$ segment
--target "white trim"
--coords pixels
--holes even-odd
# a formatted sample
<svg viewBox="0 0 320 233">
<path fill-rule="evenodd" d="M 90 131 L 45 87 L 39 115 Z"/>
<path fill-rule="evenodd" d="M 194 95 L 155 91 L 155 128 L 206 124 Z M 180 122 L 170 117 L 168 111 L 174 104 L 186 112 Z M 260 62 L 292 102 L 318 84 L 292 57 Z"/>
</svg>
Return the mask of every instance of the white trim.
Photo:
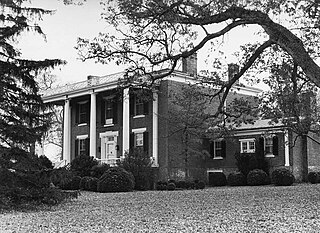
<svg viewBox="0 0 320 233">
<path fill-rule="evenodd" d="M 223 170 L 221 169 L 208 168 L 207 171 L 207 173 L 214 172 L 223 172 Z"/>
<path fill-rule="evenodd" d="M 101 138 L 109 136 L 117 136 L 118 138 L 119 132 L 117 131 L 105 131 L 107 132 L 99 133 L 99 137 Z"/>
<path fill-rule="evenodd" d="M 94 157 L 95 159 L 96 157 L 96 119 L 97 115 L 96 100 L 96 94 L 93 90 L 92 93 L 90 95 L 90 127 L 89 132 L 90 130 L 90 140 L 89 155 Z"/>
<path fill-rule="evenodd" d="M 80 101 L 76 103 L 78 104 L 84 104 L 88 103 L 88 100 L 84 100 L 86 101 Z"/>
<path fill-rule="evenodd" d="M 132 117 L 135 119 L 138 118 L 142 118 L 146 116 L 144 115 L 137 115 Z"/>
<path fill-rule="evenodd" d="M 129 126 L 130 122 L 130 105 L 129 100 L 130 102 L 129 93 L 129 88 L 127 88 L 123 90 L 123 115 L 122 140 L 122 156 L 124 156 L 127 151 L 129 151 L 130 130 Z"/>
<path fill-rule="evenodd" d="M 246 130 L 242 130 L 241 132 L 235 132 L 234 135 L 235 136 L 251 136 L 256 135 L 263 134 L 267 132 L 271 134 L 282 133 L 283 133 L 283 130 L 279 129 L 272 129 L 274 130 L 267 129 L 263 130 L 265 129 L 250 129 Z M 234 130 L 236 131 L 236 129 Z"/>
<path fill-rule="evenodd" d="M 64 107 L 63 124 L 63 160 L 65 160 L 67 164 L 71 162 L 71 149 L 70 145 L 71 139 L 71 109 L 70 100 L 66 98 L 65 101 Z"/>
<path fill-rule="evenodd" d="M 120 158 L 117 158 L 117 150 L 115 150 L 115 156 L 116 158 L 112 158 L 110 159 L 106 157 L 106 148 L 105 146 L 107 142 L 108 144 L 108 137 L 114 137 L 114 141 L 112 142 L 115 144 L 115 148 L 118 144 L 118 138 L 119 132 L 117 131 L 105 131 L 107 132 L 100 133 L 99 136 L 101 140 L 100 147 L 101 145 L 101 161 L 107 161 L 107 164 L 109 160 L 109 162 L 114 160 L 115 161 L 119 159 Z"/>
<path fill-rule="evenodd" d="M 240 145 L 240 153 L 255 153 L 256 151 L 256 139 L 254 138 L 248 138 L 244 139 L 239 139 Z M 243 149 L 242 143 L 244 142 L 247 142 L 247 151 L 244 152 Z M 254 142 L 254 149 L 249 149 L 249 142 Z"/>
<path fill-rule="evenodd" d="M 142 133 L 147 131 L 147 129 L 145 128 L 138 128 L 136 129 L 132 129 L 132 133 Z"/>
<path fill-rule="evenodd" d="M 289 135 L 288 130 L 286 130 L 284 136 L 285 152 L 285 166 L 290 166 L 290 158 L 289 143 Z"/>
<path fill-rule="evenodd" d="M 84 135 L 78 135 L 75 137 L 79 140 L 87 139 L 88 138 L 88 134 Z"/>
<path fill-rule="evenodd" d="M 87 126 L 87 123 L 83 123 L 76 125 L 79 127 L 83 126 Z"/>
<path fill-rule="evenodd" d="M 265 158 L 274 158 L 276 156 L 272 154 L 267 154 L 266 153 Z"/>
<path fill-rule="evenodd" d="M 222 160 L 224 158 L 220 156 L 218 157 L 213 157 L 213 160 Z"/>
<path fill-rule="evenodd" d="M 152 112 L 152 160 L 153 158 L 152 166 L 157 167 L 159 166 L 158 161 L 158 104 L 159 106 L 158 99 L 158 94 L 155 90 L 153 93 Z"/>
<path fill-rule="evenodd" d="M 103 127 L 110 127 L 115 125 L 113 124 L 107 124 L 103 125 Z"/>
</svg>

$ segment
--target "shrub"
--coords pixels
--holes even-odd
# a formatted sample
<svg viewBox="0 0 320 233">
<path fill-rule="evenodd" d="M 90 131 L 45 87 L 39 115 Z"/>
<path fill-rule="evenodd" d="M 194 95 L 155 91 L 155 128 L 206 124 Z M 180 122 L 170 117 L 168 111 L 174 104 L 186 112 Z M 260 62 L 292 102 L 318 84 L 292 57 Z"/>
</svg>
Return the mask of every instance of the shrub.
<svg viewBox="0 0 320 233">
<path fill-rule="evenodd" d="M 278 168 L 272 172 L 272 183 L 279 186 L 289 186 L 293 184 L 295 180 L 295 179 L 291 171 L 285 168 Z"/>
<path fill-rule="evenodd" d="M 100 178 L 110 167 L 110 165 L 106 164 L 97 164 L 99 165 L 95 165 L 91 168 L 90 175 L 93 177 Z"/>
<path fill-rule="evenodd" d="M 89 177 L 91 178 L 87 181 L 86 186 L 86 190 L 96 192 L 97 190 L 97 186 L 99 179 L 95 177 Z"/>
<path fill-rule="evenodd" d="M 309 182 L 313 184 L 318 183 L 319 183 L 320 178 L 318 172 L 309 172 L 308 174 L 308 178 L 307 176 Z"/>
<path fill-rule="evenodd" d="M 267 183 L 268 177 L 267 173 L 264 171 L 260 169 L 255 169 L 251 171 L 250 171 L 247 176 L 247 184 L 253 186 L 265 185 Z"/>
<path fill-rule="evenodd" d="M 80 183 L 82 178 L 79 176 L 74 176 L 69 180 L 65 182 L 60 184 L 59 187 L 64 190 L 79 190 L 80 188 Z"/>
<path fill-rule="evenodd" d="M 225 186 L 227 183 L 226 177 L 224 173 L 222 172 L 210 172 L 209 175 L 209 185 L 212 186 Z"/>
<path fill-rule="evenodd" d="M 173 191 L 177 188 L 176 187 L 175 183 L 171 182 L 169 182 L 167 186 L 167 190 L 172 191 Z"/>
<path fill-rule="evenodd" d="M 49 160 L 46 156 L 42 155 L 38 158 L 40 164 L 43 168 L 52 169 L 53 169 L 54 166 L 53 165 L 50 159 Z"/>
<path fill-rule="evenodd" d="M 246 178 L 243 173 L 239 172 L 233 172 L 228 175 L 227 180 L 228 185 L 233 186 L 241 186 L 246 185 Z"/>
<path fill-rule="evenodd" d="M 187 183 L 186 181 L 177 181 L 176 184 L 176 188 L 181 189 L 187 189 L 188 188 Z"/>
<path fill-rule="evenodd" d="M 125 192 L 132 191 L 134 187 L 134 178 L 132 174 L 124 169 L 119 167 L 112 167 L 103 174 L 100 178 L 97 185 L 97 191 L 100 192 Z"/>
<path fill-rule="evenodd" d="M 158 181 L 156 184 L 156 189 L 159 190 L 164 191 L 162 190 L 167 190 L 167 188 L 168 182 L 164 181 Z"/>
<path fill-rule="evenodd" d="M 195 189 L 204 189 L 205 187 L 205 182 L 201 181 L 200 181 L 196 183 L 195 184 Z"/>
<path fill-rule="evenodd" d="M 186 181 L 186 189 L 194 189 L 195 187 L 195 182 L 190 181 Z"/>
<path fill-rule="evenodd" d="M 79 185 L 79 188 L 83 190 L 89 191 L 88 188 L 88 183 L 87 185 L 88 181 L 93 177 L 86 176 L 84 177 L 82 177 Z"/>
<path fill-rule="evenodd" d="M 257 152 L 258 153 L 237 153 L 235 154 L 236 164 L 238 168 L 239 171 L 243 173 L 245 177 L 249 174 L 249 172 L 255 169 L 259 169 L 264 170 L 268 175 L 269 167 L 268 163 L 266 160 L 264 156 L 265 155 L 261 155 Z"/>
<path fill-rule="evenodd" d="M 135 181 L 135 185 L 134 189 L 137 190 L 150 190 L 153 185 L 154 181 L 152 169 L 152 160 L 151 160 L 149 155 L 142 150 L 137 148 L 136 148 L 132 150 L 125 154 L 125 158 L 120 162 L 119 163 L 119 167 L 123 168 L 127 171 L 132 173 L 134 177 Z"/>
<path fill-rule="evenodd" d="M 90 176 L 90 173 L 93 166 L 98 165 L 98 161 L 93 158 L 92 156 L 89 156 L 82 154 L 81 155 L 76 157 L 75 159 L 71 161 L 71 164 L 70 169 L 77 175 L 82 177 L 89 176 Z"/>
</svg>

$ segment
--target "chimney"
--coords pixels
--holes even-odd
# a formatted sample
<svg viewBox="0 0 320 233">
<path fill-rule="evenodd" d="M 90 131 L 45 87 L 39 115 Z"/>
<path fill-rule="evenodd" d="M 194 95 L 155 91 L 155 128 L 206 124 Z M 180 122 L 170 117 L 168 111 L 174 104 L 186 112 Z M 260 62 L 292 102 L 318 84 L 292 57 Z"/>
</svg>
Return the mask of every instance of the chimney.
<svg viewBox="0 0 320 233">
<path fill-rule="evenodd" d="M 230 63 L 229 65 L 228 63 L 228 81 L 230 81 L 233 77 L 233 76 L 239 72 L 239 65 L 238 65 L 234 63 Z M 239 85 L 239 78 L 235 83 L 235 85 Z"/>
<path fill-rule="evenodd" d="M 182 58 L 182 72 L 184 72 L 192 76 L 196 76 L 197 74 L 197 54 L 195 53 L 190 56 L 186 58 Z"/>
</svg>

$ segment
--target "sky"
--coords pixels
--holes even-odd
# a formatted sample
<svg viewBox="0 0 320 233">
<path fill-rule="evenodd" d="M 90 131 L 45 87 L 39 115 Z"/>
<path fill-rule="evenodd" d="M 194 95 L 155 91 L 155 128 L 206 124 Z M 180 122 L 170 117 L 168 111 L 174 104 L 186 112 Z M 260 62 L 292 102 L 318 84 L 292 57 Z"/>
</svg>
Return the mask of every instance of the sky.
<svg viewBox="0 0 320 233">
<path fill-rule="evenodd" d="M 21 50 L 23 57 L 31 59 L 43 59 L 50 58 L 54 59 L 58 58 L 67 61 L 67 65 L 59 67 L 52 71 L 52 74 L 57 76 L 58 84 L 78 82 L 85 80 L 88 75 L 102 76 L 123 71 L 125 67 L 120 67 L 113 64 L 104 65 L 98 64 L 93 61 L 82 62 L 79 57 L 75 48 L 78 37 L 91 39 L 98 35 L 99 32 L 105 32 L 109 30 L 100 18 L 100 14 L 102 9 L 98 0 L 89 0 L 81 6 L 73 5 L 65 5 L 62 0 L 31 0 L 31 6 L 55 11 L 54 15 L 45 15 L 42 21 L 38 22 L 42 29 L 46 35 L 46 40 L 42 37 L 32 32 L 24 33 L 19 40 L 18 46 Z M 239 28 L 223 38 L 227 45 L 227 53 L 231 53 L 238 49 L 240 44 L 244 42 L 249 42 L 250 40 L 248 35 L 253 33 L 249 29 L 245 32 L 243 28 Z M 199 59 L 204 56 L 198 55 L 198 71 L 202 69 L 207 69 L 203 59 Z M 233 57 L 229 56 L 230 62 L 234 62 Z"/>
</svg>

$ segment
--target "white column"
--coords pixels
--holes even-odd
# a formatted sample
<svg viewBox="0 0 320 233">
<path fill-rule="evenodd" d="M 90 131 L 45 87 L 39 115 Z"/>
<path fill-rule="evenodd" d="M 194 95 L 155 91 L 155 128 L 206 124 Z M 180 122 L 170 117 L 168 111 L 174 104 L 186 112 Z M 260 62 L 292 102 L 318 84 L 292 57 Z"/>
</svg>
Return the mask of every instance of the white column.
<svg viewBox="0 0 320 233">
<path fill-rule="evenodd" d="M 64 108 L 63 134 L 63 160 L 65 160 L 67 164 L 71 162 L 71 152 L 70 148 L 71 142 L 71 128 L 70 130 L 71 123 L 70 104 L 70 100 L 66 98 Z"/>
<path fill-rule="evenodd" d="M 289 146 L 289 135 L 288 130 L 286 130 L 284 135 L 285 149 L 285 166 L 290 166 L 290 161 Z"/>
<path fill-rule="evenodd" d="M 152 149 L 153 161 L 153 166 L 159 167 L 158 166 L 158 94 L 155 90 L 153 93 L 153 106 L 152 117 L 153 121 L 152 128 L 152 137 L 153 145 Z"/>
<path fill-rule="evenodd" d="M 130 110 L 129 105 L 129 88 L 127 88 L 123 90 L 123 128 L 122 137 L 123 141 L 122 150 L 122 156 L 124 156 L 125 152 L 129 150 L 129 140 L 130 135 L 129 126 L 130 115 L 129 110 Z"/>
<path fill-rule="evenodd" d="M 90 146 L 89 155 L 94 157 L 95 159 L 96 157 L 96 92 L 95 94 L 92 90 L 91 96 L 90 115 Z"/>
</svg>

